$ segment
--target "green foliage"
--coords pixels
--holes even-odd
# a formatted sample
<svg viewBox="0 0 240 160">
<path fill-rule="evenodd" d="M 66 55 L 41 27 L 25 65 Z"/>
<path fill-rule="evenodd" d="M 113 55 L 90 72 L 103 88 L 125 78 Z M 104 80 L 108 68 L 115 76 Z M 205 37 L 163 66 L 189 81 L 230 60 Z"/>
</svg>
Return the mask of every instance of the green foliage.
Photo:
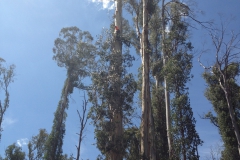
<svg viewBox="0 0 240 160">
<path fill-rule="evenodd" d="M 203 76 L 207 83 L 207 88 L 205 94 L 208 100 L 212 103 L 214 111 L 216 112 L 216 117 L 212 117 L 217 125 L 224 144 L 224 149 L 222 152 L 222 159 L 230 159 L 228 160 L 240 159 L 238 151 L 238 146 L 233 127 L 232 126 L 231 119 L 229 113 L 225 96 L 225 94 L 219 84 L 219 74 L 217 70 L 213 69 L 214 74 L 208 73 L 207 72 L 203 74 Z M 234 108 L 235 115 L 237 120 L 238 126 L 240 126 L 239 110 L 240 108 L 239 102 L 240 94 L 240 88 L 236 81 L 236 78 L 239 74 L 239 64 L 235 63 L 234 63 L 224 69 L 223 72 L 227 73 L 227 82 L 229 87 L 229 91 L 233 108 Z"/>
<path fill-rule="evenodd" d="M 95 46 L 98 46 L 97 59 L 96 65 L 97 63 L 96 71 L 92 73 L 93 90 L 88 93 L 89 99 L 93 106 L 91 107 L 89 115 L 93 121 L 93 123 L 95 126 L 95 136 L 97 140 L 97 146 L 101 152 L 101 153 L 105 155 L 111 151 L 125 153 L 124 142 L 123 137 L 114 137 L 110 138 L 115 129 L 117 124 L 112 123 L 113 113 L 109 107 L 114 107 L 114 112 L 120 113 L 123 118 L 123 122 L 129 122 L 128 118 L 130 117 L 133 112 L 132 104 L 135 91 L 137 85 L 134 79 L 133 74 L 128 74 L 127 69 L 132 66 L 132 62 L 134 58 L 129 52 L 127 45 L 122 54 L 117 53 L 112 49 L 115 41 L 113 33 L 108 31 L 109 30 L 104 30 L 102 35 L 99 36 Z M 119 144 L 116 147 L 115 144 Z"/>
<path fill-rule="evenodd" d="M 4 160 L 25 160 L 25 154 L 26 153 L 22 152 L 22 148 L 17 146 L 15 143 L 7 147 L 7 149 L 5 150 L 5 154 L 6 158 L 5 156 Z"/>
<path fill-rule="evenodd" d="M 124 142 L 125 140 L 124 145 L 125 143 L 127 150 L 126 148 L 125 158 L 128 160 L 135 160 L 140 159 L 140 129 L 135 127 L 130 127 L 132 128 L 127 128 L 124 132 Z"/>
<path fill-rule="evenodd" d="M 173 123 L 172 132 L 174 136 L 174 152 L 176 157 L 180 157 L 185 155 L 187 159 L 199 159 L 198 150 L 198 146 L 202 144 L 202 142 L 198 134 L 195 129 L 195 124 L 196 122 L 193 116 L 192 107 L 191 109 L 189 100 L 188 96 L 188 93 L 186 93 L 175 97 L 172 101 L 172 117 Z"/>
<path fill-rule="evenodd" d="M 167 139 L 166 120 L 166 116 L 165 101 L 164 88 L 161 86 L 159 86 L 153 85 L 152 90 L 152 101 L 153 113 L 155 129 L 156 153 L 156 159 L 161 159 L 163 160 L 168 159 L 168 144 Z"/>
<path fill-rule="evenodd" d="M 42 160 L 44 155 L 45 149 L 45 144 L 47 140 L 48 136 L 48 134 L 46 130 L 44 129 L 40 129 L 38 135 L 32 137 L 28 144 L 28 156 L 29 160 Z"/>
<path fill-rule="evenodd" d="M 79 30 L 77 27 L 71 27 L 67 28 L 63 28 L 60 33 L 58 38 L 55 41 L 55 46 L 53 49 L 54 54 L 53 59 L 57 61 L 58 66 L 67 68 L 67 78 L 65 82 L 62 90 L 62 94 L 56 111 L 54 117 L 53 123 L 52 130 L 48 137 L 46 144 L 45 159 L 55 160 L 63 158 L 62 151 L 63 140 L 65 133 L 65 123 L 67 115 L 66 111 L 69 105 L 69 98 L 68 100 L 69 95 L 73 93 L 73 89 L 76 87 L 78 88 L 82 87 L 81 81 L 84 77 L 89 76 L 95 58 L 94 54 L 96 50 L 95 46 L 92 43 L 93 39 L 89 32 Z"/>
<path fill-rule="evenodd" d="M 44 158 L 48 160 L 49 159 L 56 160 L 61 158 L 63 150 L 62 152 L 63 139 L 65 134 L 65 123 L 67 115 L 66 111 L 65 111 L 68 107 L 68 101 L 69 103 L 68 96 L 70 93 L 67 91 L 72 90 L 74 89 L 72 88 L 69 89 L 70 83 L 69 85 L 69 80 L 67 77 L 67 79 L 65 82 L 61 99 L 59 102 L 57 109 L 54 115 L 54 117 L 52 129 L 51 133 L 50 133 L 46 142 L 46 150 L 44 156 Z"/>
<path fill-rule="evenodd" d="M 53 59 L 57 61 L 58 66 L 67 68 L 67 77 L 72 77 L 74 81 L 78 78 L 80 79 L 89 75 L 90 71 L 91 68 L 94 61 L 94 54 L 96 50 L 95 46 L 92 44 L 93 40 L 93 38 L 90 33 L 86 31 L 82 31 L 76 27 L 71 27 L 67 28 L 64 28 L 60 31 L 59 38 L 56 39 L 54 43 L 55 47 L 53 48 L 53 52 L 54 54 Z M 77 84 L 80 82 L 74 82 Z"/>
<path fill-rule="evenodd" d="M 180 159 L 181 156 L 184 159 L 199 159 L 198 150 L 198 146 L 203 143 L 195 129 L 195 123 L 196 123 L 190 104 L 188 93 L 188 88 L 186 85 L 190 80 L 193 76 L 191 75 L 192 61 L 193 56 L 189 53 L 193 48 L 190 42 L 187 42 L 188 34 L 187 26 L 181 19 L 178 12 L 175 13 L 176 10 L 173 8 L 171 12 L 173 17 L 174 17 L 172 26 L 170 26 L 170 31 L 166 40 L 166 46 L 165 51 L 167 55 L 168 59 L 167 63 L 163 69 L 162 74 L 167 77 L 168 89 L 173 97 L 171 101 L 171 110 L 172 126 L 171 133 L 173 137 L 173 159 Z"/>
</svg>

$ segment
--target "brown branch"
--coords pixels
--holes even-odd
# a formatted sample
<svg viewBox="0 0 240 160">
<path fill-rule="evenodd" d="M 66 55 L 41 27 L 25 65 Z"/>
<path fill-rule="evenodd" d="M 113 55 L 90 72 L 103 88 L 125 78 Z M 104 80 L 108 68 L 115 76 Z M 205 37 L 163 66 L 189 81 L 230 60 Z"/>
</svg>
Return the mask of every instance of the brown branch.
<svg viewBox="0 0 240 160">
<path fill-rule="evenodd" d="M 84 130 L 86 126 L 86 124 L 88 120 L 88 118 L 86 114 L 88 101 L 86 100 L 85 95 L 84 93 L 84 98 L 82 106 L 82 114 L 80 114 L 80 113 L 77 109 L 77 113 L 79 118 L 80 124 L 80 128 L 79 133 L 75 133 L 78 135 L 79 135 L 78 147 L 76 144 L 75 146 L 77 150 L 77 157 L 73 159 L 79 160 L 80 158 L 80 156 L 81 144 L 85 136 L 83 134 Z"/>
</svg>

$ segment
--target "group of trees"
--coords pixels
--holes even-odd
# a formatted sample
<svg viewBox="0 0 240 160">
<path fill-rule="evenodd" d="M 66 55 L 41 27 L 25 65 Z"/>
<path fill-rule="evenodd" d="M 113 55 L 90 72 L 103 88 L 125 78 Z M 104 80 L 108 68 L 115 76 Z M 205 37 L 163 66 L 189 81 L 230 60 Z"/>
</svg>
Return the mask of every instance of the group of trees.
<svg viewBox="0 0 240 160">
<path fill-rule="evenodd" d="M 96 159 L 119 160 L 125 159 L 132 160 L 167 160 L 188 160 L 199 159 L 198 147 L 203 143 L 194 127 L 196 123 L 190 103 L 188 88 L 187 84 L 193 76 L 191 73 L 193 56 L 192 52 L 193 46 L 189 39 L 191 20 L 203 24 L 193 18 L 193 13 L 189 6 L 177 0 L 167 1 L 161 0 L 115 0 L 115 10 L 112 23 L 108 29 L 104 29 L 95 41 L 88 31 L 82 31 L 76 27 L 63 28 L 55 42 L 53 59 L 57 61 L 58 67 L 65 67 L 67 72 L 59 103 L 55 113 L 51 132 L 48 134 L 45 129 L 40 129 L 38 136 L 33 136 L 28 145 L 28 154 L 24 153 L 16 144 L 10 145 L 5 152 L 5 160 L 12 159 L 24 160 L 26 156 L 30 159 L 65 160 L 79 159 L 83 132 L 88 119 L 90 118 L 95 128 L 96 146 L 102 153 Z M 238 56 L 238 35 L 234 34 L 229 42 L 224 42 L 225 31 L 223 27 L 217 38 L 212 29 L 209 31 L 216 50 L 216 63 L 210 67 L 206 67 L 199 61 L 202 66 L 210 72 L 205 72 L 203 76 L 207 83 L 206 96 L 212 104 L 216 114 L 210 112 L 204 116 L 218 127 L 224 143 L 224 149 L 222 153 L 222 159 L 239 159 L 240 145 L 239 127 L 240 123 L 239 116 L 239 86 L 236 78 L 240 74 Z M 66 111 L 69 106 L 69 97 L 75 89 L 80 89 L 88 93 L 88 100 L 84 99 L 82 113 L 78 113 L 80 121 L 79 141 L 76 156 L 63 154 L 62 146 L 65 133 Z M 0 59 L 0 84 L 6 95 L 4 104 L 0 103 L 1 109 L 0 128 L 2 124 L 3 116 L 9 104 L 8 84 L 13 81 L 14 71 L 14 65 L 7 68 L 2 67 L 3 59 Z M 128 71 L 135 59 L 132 52 L 134 48 L 141 59 L 138 79 Z M 141 125 L 138 126 L 132 122 L 133 116 L 136 112 L 139 105 L 141 109 Z M 133 17 L 132 21 L 121 16 L 123 11 L 128 12 Z M 83 78 L 91 79 L 91 84 L 83 84 Z M 134 103 L 135 94 L 139 94 L 139 103 Z M 86 107 L 89 101 L 91 106 L 87 117 Z"/>
</svg>

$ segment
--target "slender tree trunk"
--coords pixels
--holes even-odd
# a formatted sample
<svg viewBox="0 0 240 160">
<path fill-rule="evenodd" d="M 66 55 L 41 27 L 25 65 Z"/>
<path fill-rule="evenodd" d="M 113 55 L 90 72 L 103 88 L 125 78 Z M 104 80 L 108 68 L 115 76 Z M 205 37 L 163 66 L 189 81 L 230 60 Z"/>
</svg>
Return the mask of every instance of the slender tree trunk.
<svg viewBox="0 0 240 160">
<path fill-rule="evenodd" d="M 141 159 L 144 160 L 150 160 L 148 159 L 155 160 L 156 158 L 154 142 L 154 126 L 152 113 L 151 108 L 150 86 L 149 73 L 149 62 L 148 33 L 148 6 L 149 0 L 143 0 L 143 23 L 142 42 L 141 46 L 142 50 L 142 98 L 142 112 L 141 133 Z"/>
<path fill-rule="evenodd" d="M 240 137 L 239 128 L 235 118 L 235 116 L 232 105 L 231 98 L 229 98 L 229 92 L 226 86 L 226 81 L 225 76 L 223 76 L 224 82 L 224 87 L 222 84 L 220 79 L 219 81 L 220 85 L 223 90 L 225 94 L 226 99 L 229 111 L 230 116 L 234 131 L 238 144 L 238 148 L 239 154 L 240 156 Z"/>
<path fill-rule="evenodd" d="M 149 92 L 149 56 L 147 52 L 148 29 L 147 22 L 147 4 L 147 0 L 143 0 L 143 23 L 142 42 L 141 46 L 142 50 L 142 95 L 142 113 L 141 132 L 141 159 L 143 160 L 147 160 L 150 158 L 149 155 L 149 151 L 150 147 L 149 142 L 149 119 L 148 117 L 149 113 L 150 101 L 149 97 L 148 97 L 150 93 Z"/>
<path fill-rule="evenodd" d="M 52 130 L 49 136 L 53 137 L 52 138 L 47 140 L 49 141 L 46 143 L 48 144 L 48 148 L 46 152 L 46 158 L 49 159 L 58 159 L 60 155 L 59 154 L 59 149 L 60 151 L 63 143 L 63 137 L 60 136 L 64 135 L 64 133 L 65 125 L 63 129 L 63 124 L 65 123 L 66 115 L 65 116 L 66 112 L 65 111 L 68 107 L 68 95 L 72 93 L 73 89 L 73 87 L 71 83 L 70 77 L 67 77 L 67 79 L 65 81 L 60 101 L 58 105 L 58 107 L 55 113 Z"/>
<path fill-rule="evenodd" d="M 84 129 L 85 129 L 88 118 L 87 116 L 86 118 L 87 114 L 87 104 L 88 102 L 85 97 L 85 93 L 84 96 L 84 98 L 82 106 L 82 114 L 81 116 L 78 110 L 77 111 L 79 118 L 80 124 L 80 128 L 79 133 L 77 133 L 79 136 L 78 146 L 76 146 L 77 150 L 77 155 L 76 160 L 80 160 L 81 144 L 83 140 L 84 137 L 83 132 L 84 134 Z"/>
<path fill-rule="evenodd" d="M 123 159 L 123 155 L 122 150 L 123 149 L 122 142 L 123 133 L 122 116 L 122 109 L 120 97 L 121 88 L 120 84 L 121 76 L 122 70 L 121 72 L 122 60 L 122 43 L 121 39 L 122 31 L 122 0 L 115 0 L 115 27 L 115 40 L 114 49 L 113 47 L 114 53 L 112 54 L 116 54 L 115 59 L 116 57 L 116 62 L 113 67 L 115 72 L 117 75 L 116 80 L 114 85 L 113 83 L 113 87 L 117 94 L 114 97 L 113 104 L 111 104 L 112 116 L 112 122 L 114 126 L 114 132 L 113 130 L 112 140 L 115 148 L 111 151 L 110 155 L 110 159 L 113 160 L 121 160 Z"/>
<path fill-rule="evenodd" d="M 235 119 L 235 116 L 232 106 L 230 105 L 231 103 L 229 99 L 228 97 L 227 99 L 228 95 L 226 95 L 227 103 L 228 103 L 228 107 L 230 115 L 231 120 L 233 125 L 235 135 L 238 142 L 238 146 L 239 156 L 240 154 L 240 139 L 239 128 L 237 123 Z"/>
<path fill-rule="evenodd" d="M 170 110 L 170 97 L 169 95 L 166 77 L 164 75 L 164 87 L 165 97 L 166 113 L 166 121 L 167 133 L 168 141 L 169 155 L 169 159 L 173 158 L 172 157 L 172 144 L 171 135 L 170 130 L 171 132 L 171 127 Z M 165 37 L 165 2 L 166 1 L 162 0 L 162 47 L 163 63 L 164 68 L 167 62 L 167 57 L 165 51 L 165 43 L 164 45 Z"/>
</svg>

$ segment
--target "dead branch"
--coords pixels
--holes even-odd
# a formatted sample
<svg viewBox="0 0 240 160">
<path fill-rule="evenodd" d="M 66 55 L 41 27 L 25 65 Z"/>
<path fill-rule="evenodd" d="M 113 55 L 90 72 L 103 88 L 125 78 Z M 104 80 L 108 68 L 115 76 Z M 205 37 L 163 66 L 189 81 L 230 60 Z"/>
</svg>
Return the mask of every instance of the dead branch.
<svg viewBox="0 0 240 160">
<path fill-rule="evenodd" d="M 77 113 L 79 118 L 80 124 L 80 128 L 79 133 L 75 133 L 79 136 L 78 147 L 76 144 L 75 146 L 77 150 L 77 157 L 73 159 L 79 160 L 80 158 L 81 144 L 85 136 L 83 135 L 84 129 L 85 131 L 86 124 L 88 120 L 87 113 L 87 107 L 88 101 L 86 99 L 85 94 L 84 92 L 82 107 L 82 111 L 81 115 L 80 113 L 77 109 Z"/>
</svg>

